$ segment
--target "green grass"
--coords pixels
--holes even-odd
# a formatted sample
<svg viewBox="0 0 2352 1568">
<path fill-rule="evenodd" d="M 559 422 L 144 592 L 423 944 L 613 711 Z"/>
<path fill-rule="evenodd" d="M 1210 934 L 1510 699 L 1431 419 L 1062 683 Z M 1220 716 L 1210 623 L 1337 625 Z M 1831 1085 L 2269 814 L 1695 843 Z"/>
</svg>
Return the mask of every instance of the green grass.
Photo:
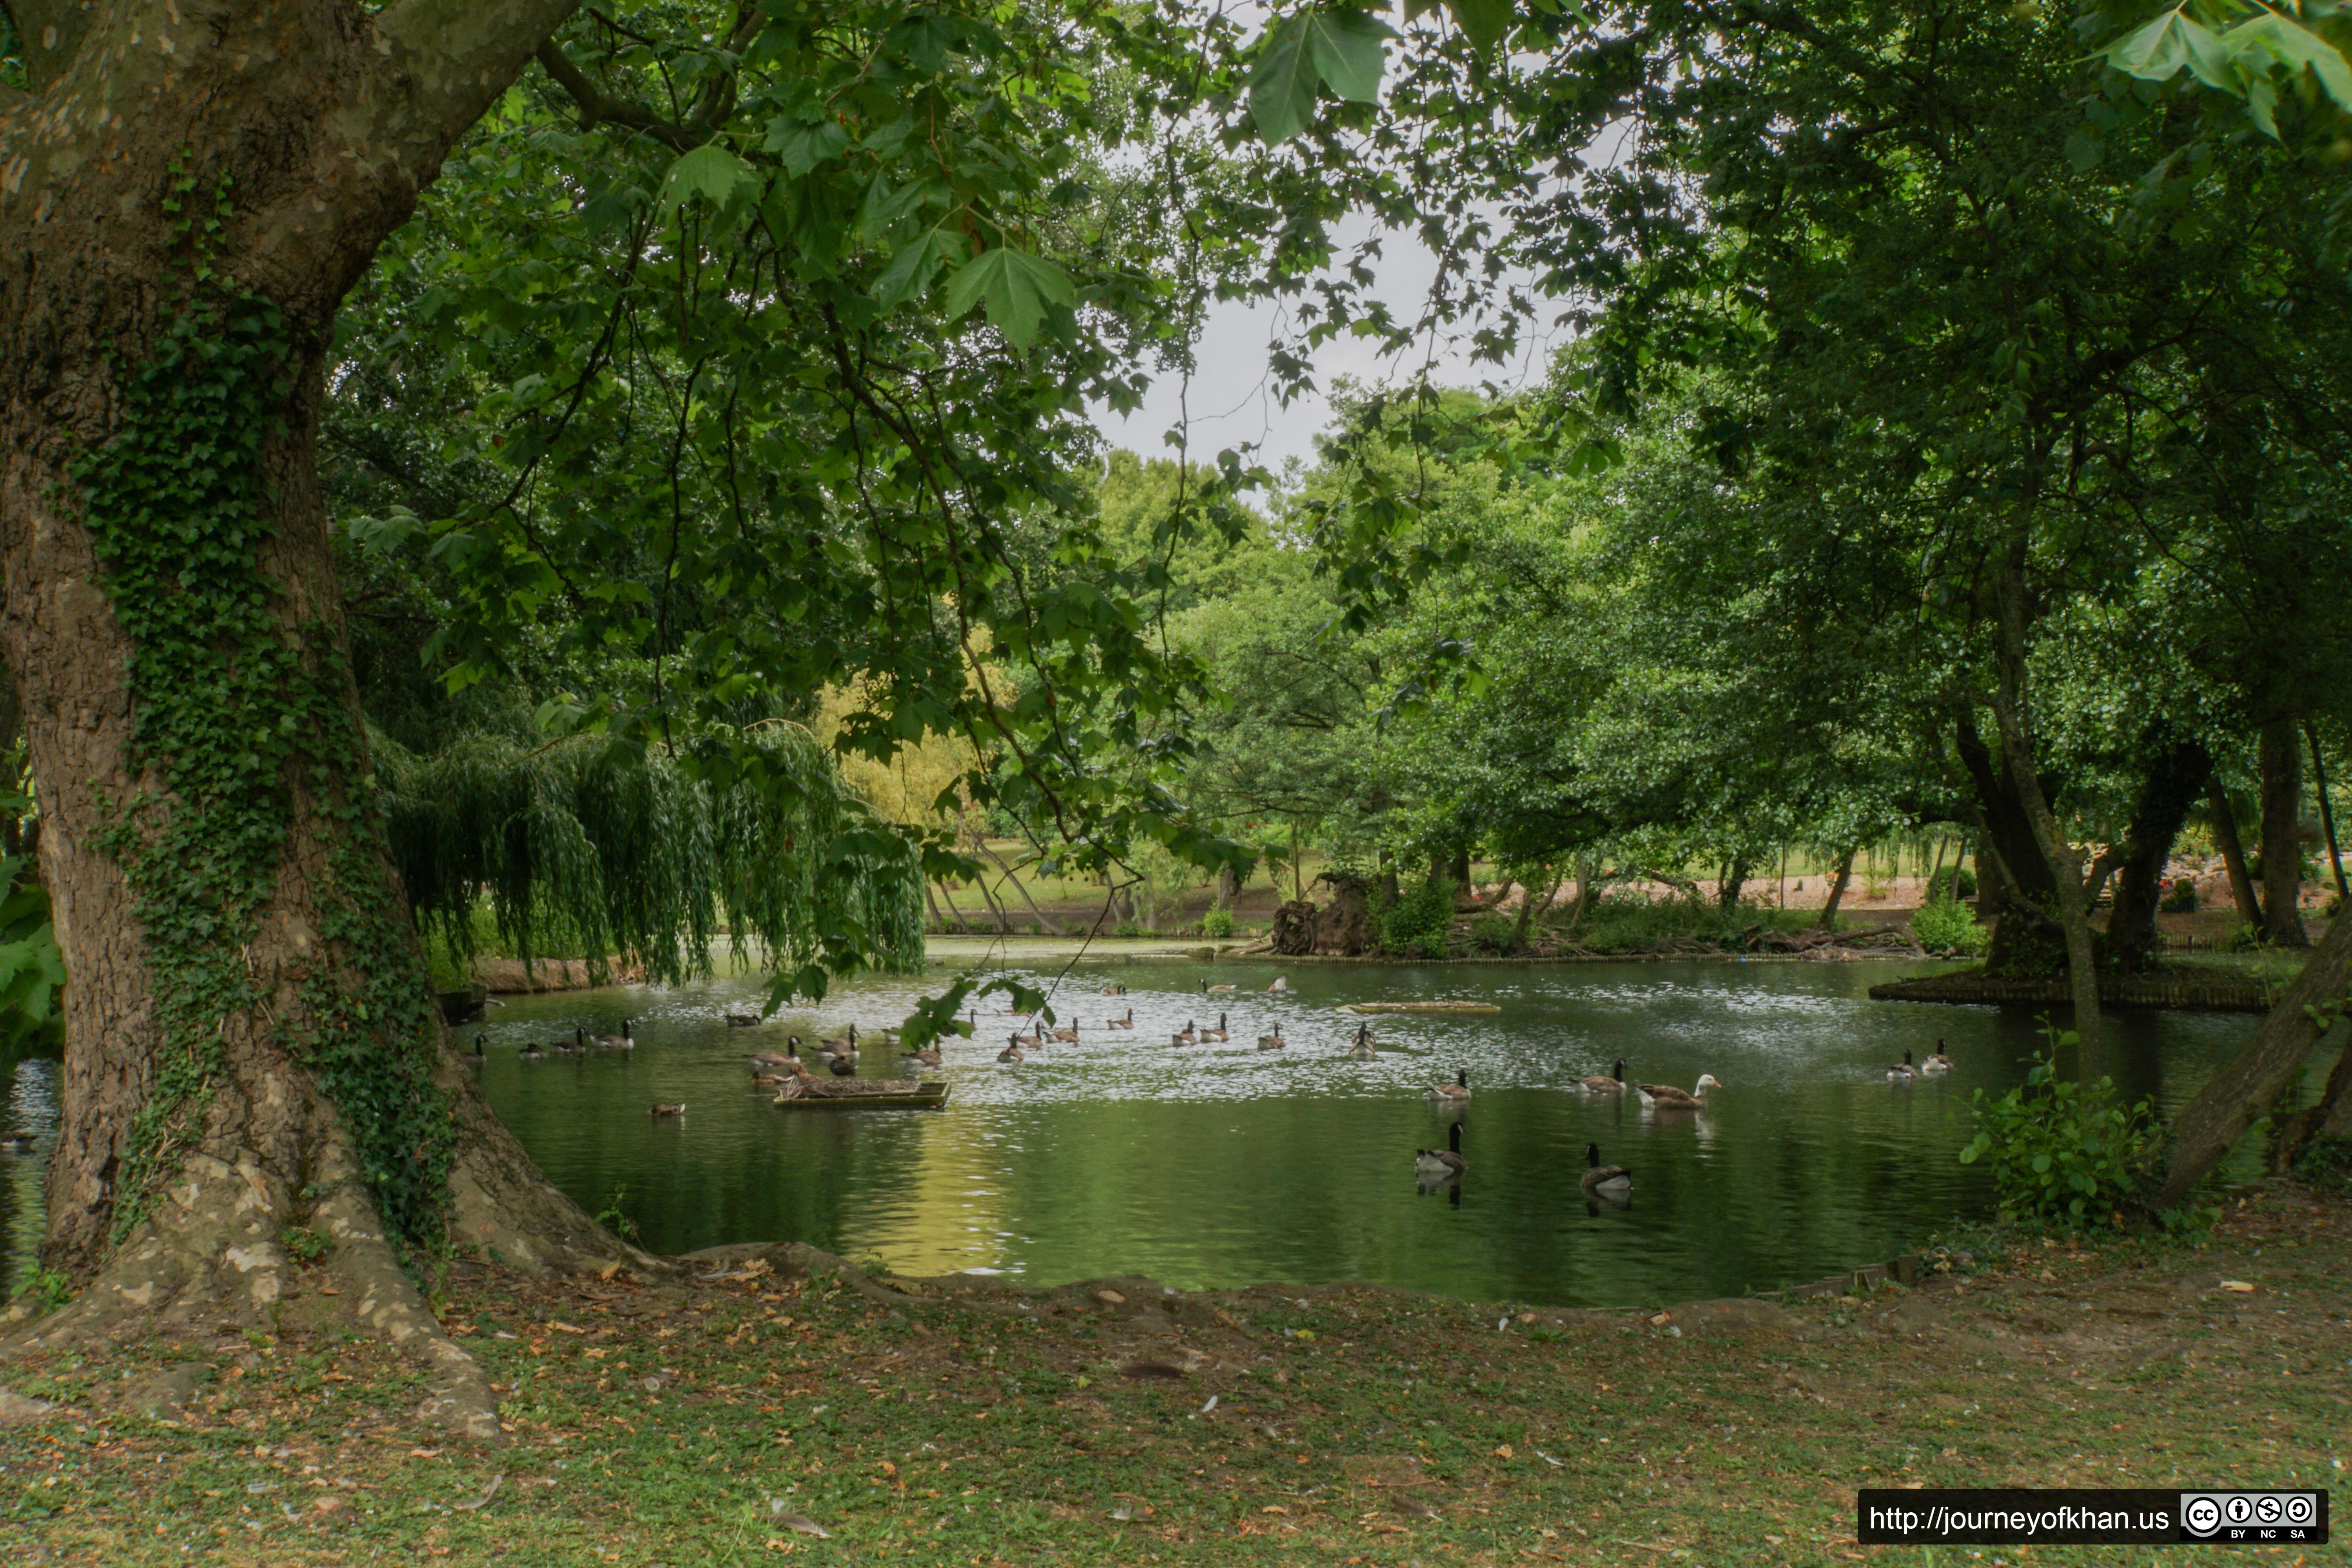
<svg viewBox="0 0 2352 1568">
<path fill-rule="evenodd" d="M 1706 947 L 1735 950 L 1744 945 L 1747 933 L 1759 926 L 1768 930 L 1796 931 L 1819 925 L 1819 910 L 1784 910 L 1745 904 L 1727 913 L 1712 903 L 1699 905 L 1684 899 L 1647 900 L 1633 894 L 1601 898 L 1588 910 L 1572 941 L 1597 954 L 1646 952 L 1680 939 Z"/>
<path fill-rule="evenodd" d="M 2333 1480 L 2344 1435 L 2347 1205 L 2302 1196 L 2294 1208 L 2235 1214 L 2205 1254 L 2162 1243 L 1973 1236 L 1969 1283 L 1801 1304 L 1791 1331 L 1675 1335 L 1630 1312 L 1578 1313 L 1354 1289 L 1168 1295 L 1125 1281 L 1115 1303 L 1083 1287 L 1029 1294 L 975 1280 L 922 1285 L 923 1298 L 887 1307 L 822 1278 L 789 1283 L 539 1286 L 488 1275 L 453 1280 L 446 1317 L 499 1384 L 508 1446 L 474 1451 L 419 1430 L 411 1415 L 423 1389 L 406 1363 L 309 1315 L 331 1300 L 305 1292 L 272 1334 L 173 1351 L 151 1342 L 14 1364 L 18 1391 L 75 1402 L 75 1415 L 0 1430 L 0 1559 L 299 1564 L 391 1559 L 495 1564 L 883 1563 L 1496 1564 L 1527 1561 L 1828 1564 L 1852 1560 L 1853 1489 L 1860 1485 L 2144 1485 Z M 109 1407 L 158 1364 L 193 1355 L 213 1370 L 182 1427 Z M 2172 1281 L 2217 1269 L 2258 1283 L 2259 1298 L 2216 1297 Z M 2034 1562 L 2114 1564 L 2115 1551 L 2035 1549 Z M 1135 1357 L 1173 1363 L 1198 1358 L 1180 1377 L 1121 1375 Z M 1950 1334 L 1904 1319 L 1910 1300 L 1950 1317 Z M 2109 1351 L 2050 1335 L 2128 1335 Z"/>
</svg>

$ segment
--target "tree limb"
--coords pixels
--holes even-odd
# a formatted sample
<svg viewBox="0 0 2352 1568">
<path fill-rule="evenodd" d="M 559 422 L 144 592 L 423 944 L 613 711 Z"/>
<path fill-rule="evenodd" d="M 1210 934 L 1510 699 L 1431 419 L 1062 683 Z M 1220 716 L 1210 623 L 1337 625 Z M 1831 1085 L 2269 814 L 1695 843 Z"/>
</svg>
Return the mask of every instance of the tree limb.
<svg viewBox="0 0 2352 1568">
<path fill-rule="evenodd" d="M 693 150 L 704 138 L 692 134 L 686 127 L 669 121 L 641 104 L 607 96 L 551 40 L 541 44 L 535 57 L 551 79 L 573 100 L 581 110 L 580 128 L 586 131 L 601 123 L 612 123 L 636 131 L 680 153 Z"/>
<path fill-rule="evenodd" d="M 639 102 L 605 94 L 551 37 L 539 46 L 535 57 L 548 74 L 579 106 L 583 131 L 605 121 L 635 130 L 682 153 L 702 145 L 732 113 L 738 100 L 735 72 L 730 68 L 709 82 L 693 113 L 682 123 L 667 119 Z M 758 7 L 747 7 L 725 44 L 730 58 L 749 45 L 764 23 L 764 12 Z M 627 31 L 601 12 L 591 11 L 599 22 L 642 42 L 650 42 Z"/>
<path fill-rule="evenodd" d="M 428 180 L 457 137 L 478 120 L 539 47 L 577 9 L 576 0 L 398 0 L 374 18 L 379 36 L 391 46 L 384 68 L 395 89 L 379 100 L 374 139 L 398 151 L 404 164 Z"/>
</svg>

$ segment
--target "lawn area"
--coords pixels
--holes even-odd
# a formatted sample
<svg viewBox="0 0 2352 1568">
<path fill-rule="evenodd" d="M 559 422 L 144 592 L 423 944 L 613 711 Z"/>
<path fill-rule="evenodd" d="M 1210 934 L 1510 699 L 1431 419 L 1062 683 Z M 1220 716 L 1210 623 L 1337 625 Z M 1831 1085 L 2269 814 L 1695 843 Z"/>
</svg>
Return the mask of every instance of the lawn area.
<svg viewBox="0 0 2352 1568">
<path fill-rule="evenodd" d="M 423 1385 L 411 1363 L 338 1326 L 323 1274 L 286 1305 L 276 1332 L 11 1359 L 9 1386 L 64 1407 L 0 1429 L 0 1552 L 11 1563 L 353 1564 L 385 1558 L 501 1565 L 716 1563 L 1495 1564 L 1522 1562 L 1795 1564 L 1858 1562 L 1853 1495 L 1859 1485 L 2339 1484 L 2347 1444 L 2345 1320 L 2352 1315 L 2352 1211 L 2342 1197 L 2272 1185 L 2239 1201 L 2202 1245 L 1976 1235 L 1933 1247 L 1921 1287 L 1722 1310 L 1567 1312 L 1360 1289 L 1275 1287 L 1191 1295 L 1126 1279 L 1029 1292 L 990 1279 L 877 1280 L 796 1248 L 720 1266 L 736 1278 L 543 1284 L 468 1268 L 450 1279 L 444 1319 L 492 1372 L 510 1436 L 496 1450 L 454 1445 L 413 1417 Z M 2116 1564 L 2156 1552 L 2034 1548 L 2032 1563 Z M 1952 1552 L 1952 1563 L 2021 1561 L 2012 1550 Z"/>
</svg>

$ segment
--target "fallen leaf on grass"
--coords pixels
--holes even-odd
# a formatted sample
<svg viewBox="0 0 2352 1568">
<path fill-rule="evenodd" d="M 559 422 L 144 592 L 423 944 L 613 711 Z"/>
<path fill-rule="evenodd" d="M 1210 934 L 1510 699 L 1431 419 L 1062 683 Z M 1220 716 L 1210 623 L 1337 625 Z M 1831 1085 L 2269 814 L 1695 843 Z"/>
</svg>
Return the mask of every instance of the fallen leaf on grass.
<svg viewBox="0 0 2352 1568">
<path fill-rule="evenodd" d="M 796 1514 L 782 1514 L 775 1517 L 772 1522 L 780 1528 L 822 1539 L 830 1539 L 830 1532 L 807 1517 Z"/>
<path fill-rule="evenodd" d="M 1264 1514 L 1283 1514 L 1286 1515 L 1288 1511 L 1286 1508 L 1279 1505 L 1267 1505 L 1259 1510 Z"/>
<path fill-rule="evenodd" d="M 1123 1504 L 1110 1511 L 1109 1516 L 1113 1520 L 1122 1521 L 1132 1521 L 1137 1516 L 1137 1511 L 1132 1505 Z"/>
<path fill-rule="evenodd" d="M 1416 1518 L 1433 1518 L 1439 1516 L 1439 1510 L 1411 1497 L 1402 1497 L 1395 1500 L 1393 1505 L 1399 1512 Z"/>
<path fill-rule="evenodd" d="M 2225 1279 L 2220 1282 L 2219 1289 L 2228 1291 L 2244 1293 L 2252 1293 L 2256 1288 L 2252 1283 L 2240 1280 Z"/>
</svg>

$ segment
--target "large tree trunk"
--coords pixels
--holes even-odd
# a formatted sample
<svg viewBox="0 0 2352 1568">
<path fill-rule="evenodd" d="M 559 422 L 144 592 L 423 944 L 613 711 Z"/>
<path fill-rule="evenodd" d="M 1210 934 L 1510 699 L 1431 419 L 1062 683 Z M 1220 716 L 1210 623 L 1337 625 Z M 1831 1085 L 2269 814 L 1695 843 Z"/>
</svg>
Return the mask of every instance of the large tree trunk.
<svg viewBox="0 0 2352 1568">
<path fill-rule="evenodd" d="M 40 852 L 69 970 L 62 1127 L 48 1181 L 44 1259 L 82 1285 L 79 1300 L 35 1330 L 45 1343 L 152 1317 L 165 1323 L 266 1315 L 291 1269 L 280 1234 L 297 1225 L 328 1235 L 357 1315 L 424 1352 L 436 1380 L 432 1413 L 478 1436 L 497 1434 L 488 1392 L 469 1357 L 439 1332 L 398 1256 L 448 1236 L 522 1268 L 566 1267 L 630 1254 L 545 1184 L 472 1089 L 425 998 L 425 973 L 383 840 L 343 634 L 313 450 L 321 378 L 335 309 L 446 153 L 570 8 L 569 2 L 458 6 L 410 0 L 373 15 L 328 0 L 84 6 L 13 0 L 37 94 L 0 107 L 0 622 L 45 818 Z M 206 402 L 226 387 L 252 405 Z"/>
<path fill-rule="evenodd" d="M 2278 1095 L 2304 1067 L 2314 1047 L 2335 1021 L 2352 976 L 2352 919 L 2336 920 L 2273 1009 L 2231 1062 L 2217 1072 L 2192 1101 L 2172 1119 L 2158 1153 L 2164 1173 L 2158 1205 L 2168 1207 L 2182 1202 L 2204 1175 L 2219 1163 L 2256 1120 L 2269 1113 Z"/>
<path fill-rule="evenodd" d="M 2127 834 L 2104 946 L 2104 959 L 2109 967 L 2137 973 L 2152 966 L 2158 948 L 2157 915 L 2162 894 L 2162 877 L 2173 844 L 2210 770 L 2210 759 L 2202 747 L 2192 742 L 2163 749 L 2151 761 Z"/>
<path fill-rule="evenodd" d="M 1819 923 L 1822 930 L 1833 930 L 1842 901 L 1850 882 L 1853 860 L 1859 852 L 1858 847 L 1845 852 L 1840 861 L 1825 900 Z"/>
<path fill-rule="evenodd" d="M 1727 915 L 1737 910 L 1748 875 L 1750 861 L 1745 853 L 1735 855 L 1728 864 L 1718 886 L 1717 901 L 1719 910 Z"/>
<path fill-rule="evenodd" d="M 2237 910 L 2243 925 L 2259 932 L 2263 926 L 2262 912 L 2244 855 L 2234 812 L 2217 773 L 2208 781 L 2208 811 L 2216 847 L 2222 858 Z"/>
<path fill-rule="evenodd" d="M 2054 885 L 2067 956 L 2067 972 L 2078 1044 L 2078 1071 L 2083 1081 L 2095 1083 L 2104 1071 L 2100 1003 L 2096 957 L 2090 927 L 2082 854 L 2063 833 L 2036 770 L 2028 713 L 2025 631 L 2030 612 L 2025 571 L 2028 545 L 2021 524 L 2001 563 L 1997 584 L 1999 671 L 1993 700 L 2007 771 L 2032 828 L 2035 847 Z M 2021 518 L 2032 503 L 2030 498 L 2018 503 Z"/>
<path fill-rule="evenodd" d="M 1977 859 L 1979 914 L 1995 927 L 1985 966 L 1987 973 L 2001 978 L 2046 978 L 2060 972 L 2065 962 L 2064 933 L 2053 914 L 2059 905 L 2055 883 L 2035 841 L 2031 823 L 2010 770 L 1980 736 L 1970 715 L 1964 711 L 1956 717 L 1956 749 L 1974 791 L 1977 822 L 1981 835 Z M 2037 780 L 2045 795 L 2055 795 L 2059 784 L 2053 777 Z"/>
<path fill-rule="evenodd" d="M 2310 945 L 2300 914 L 2302 847 L 2300 809 L 2302 802 L 2301 749 L 2296 721 L 2284 717 L 2263 726 L 2257 746 L 2261 778 L 2263 933 L 2264 941 L 2279 946 L 2300 948 Z"/>
</svg>

